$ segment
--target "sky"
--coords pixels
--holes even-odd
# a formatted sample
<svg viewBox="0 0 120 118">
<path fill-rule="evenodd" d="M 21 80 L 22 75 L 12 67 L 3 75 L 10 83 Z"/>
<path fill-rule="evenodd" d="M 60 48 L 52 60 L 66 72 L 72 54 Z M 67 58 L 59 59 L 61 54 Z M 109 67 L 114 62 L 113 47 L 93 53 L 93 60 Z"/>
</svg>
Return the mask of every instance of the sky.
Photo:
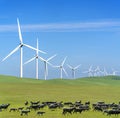
<svg viewBox="0 0 120 118">
<path fill-rule="evenodd" d="M 112 68 L 118 71 L 118 74 L 120 74 L 120 53 L 119 55 L 120 47 L 120 12 L 119 14 L 120 8 L 120 0 L 36 0 L 32 1 L 24 0 L 0 0 L 0 61 L 0 74 L 4 75 L 19 76 L 20 56 L 20 52 L 19 50 L 16 52 L 3 62 L 2 63 L 2 59 L 9 54 L 12 50 L 18 46 L 20 42 L 18 33 L 17 24 L 17 18 L 19 18 L 22 34 L 23 42 L 32 46 L 36 48 L 36 41 L 38 37 L 39 43 L 39 49 L 40 49 L 48 53 L 44 54 L 39 53 L 40 56 L 46 59 L 55 54 L 58 54 L 55 58 L 50 61 L 53 65 L 60 65 L 65 57 L 67 56 L 67 59 L 65 63 L 64 67 L 68 73 L 68 77 L 66 77 L 64 73 L 63 76 L 65 78 L 71 78 L 71 70 L 67 66 L 67 64 L 74 66 L 81 64 L 81 66 L 76 72 L 76 77 L 80 77 L 87 76 L 84 72 L 92 65 L 94 70 L 98 66 L 103 70 L 104 66 L 108 72 L 112 74 Z M 29 78 L 35 78 L 35 61 L 31 62 L 31 63 L 24 65 L 23 70 L 23 76 Z M 23 60 L 25 62 L 35 56 L 35 51 L 29 49 L 25 47 L 24 49 Z M 60 78 L 60 72 L 57 68 L 53 68 L 49 66 L 49 74 L 48 79 L 53 78 Z M 43 62 L 39 61 L 39 78 L 42 79 L 44 78 L 44 67 Z"/>
</svg>

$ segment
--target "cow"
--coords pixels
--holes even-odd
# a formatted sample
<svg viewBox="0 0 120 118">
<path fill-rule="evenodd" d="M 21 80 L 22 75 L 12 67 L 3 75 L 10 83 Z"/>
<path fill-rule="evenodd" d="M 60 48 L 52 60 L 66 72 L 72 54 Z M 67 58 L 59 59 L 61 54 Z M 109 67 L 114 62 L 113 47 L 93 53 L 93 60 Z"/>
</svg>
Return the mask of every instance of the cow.
<svg viewBox="0 0 120 118">
<path fill-rule="evenodd" d="M 106 110 L 103 112 L 108 114 L 106 115 L 116 115 L 120 114 L 120 110 Z"/>
<path fill-rule="evenodd" d="M 21 116 L 24 115 L 29 115 L 27 114 L 31 111 L 27 110 L 22 110 L 21 112 Z"/>
<path fill-rule="evenodd" d="M 97 105 L 98 106 L 95 106 L 93 110 L 96 111 L 103 111 L 103 109 L 101 107 Z"/>
<path fill-rule="evenodd" d="M 85 105 L 90 105 L 90 101 L 86 102 L 85 101 Z"/>
<path fill-rule="evenodd" d="M 18 110 L 19 111 L 23 110 L 25 108 L 23 107 L 19 107 Z"/>
<path fill-rule="evenodd" d="M 71 108 L 63 108 L 63 110 L 62 114 L 65 115 L 67 113 L 72 114 L 72 113 L 75 108 L 73 107 Z"/>
<path fill-rule="evenodd" d="M 54 103 L 55 104 L 52 104 L 48 105 L 49 109 L 54 109 L 58 107 L 58 105 Z"/>
<path fill-rule="evenodd" d="M 79 108 L 75 108 L 73 111 L 73 113 L 82 113 L 83 109 Z"/>
<path fill-rule="evenodd" d="M 1 106 L 0 104 L 0 109 L 6 109 L 11 105 L 9 104 L 2 104 Z"/>
<path fill-rule="evenodd" d="M 15 108 L 10 108 L 9 112 L 13 111 L 17 111 L 19 109 Z"/>
<path fill-rule="evenodd" d="M 31 105 L 38 105 L 40 102 L 41 101 L 33 102 L 31 100 L 30 104 L 31 102 Z"/>
<path fill-rule="evenodd" d="M 67 106 L 72 105 L 74 104 L 71 102 L 65 102 L 64 105 L 69 105 Z"/>
<path fill-rule="evenodd" d="M 46 113 L 42 111 L 38 111 L 37 114 L 38 115 L 42 115 Z"/>
<path fill-rule="evenodd" d="M 27 106 L 28 105 L 28 101 L 27 100 L 24 104 Z"/>
</svg>

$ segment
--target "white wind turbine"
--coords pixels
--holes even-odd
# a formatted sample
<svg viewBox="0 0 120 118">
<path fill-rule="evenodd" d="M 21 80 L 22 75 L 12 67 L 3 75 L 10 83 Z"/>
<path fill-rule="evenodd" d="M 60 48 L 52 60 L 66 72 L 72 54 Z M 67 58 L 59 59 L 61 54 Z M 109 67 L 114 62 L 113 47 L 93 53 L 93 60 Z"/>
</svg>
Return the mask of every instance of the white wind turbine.
<svg viewBox="0 0 120 118">
<path fill-rule="evenodd" d="M 37 48 L 35 57 L 32 58 L 23 64 L 27 64 L 34 60 L 36 60 L 36 79 L 38 79 L 38 64 L 39 52 L 38 39 L 37 40 L 37 45 L 36 50 Z"/>
<path fill-rule="evenodd" d="M 112 73 L 113 76 L 117 75 L 117 72 L 119 71 L 113 71 L 113 75 Z"/>
<path fill-rule="evenodd" d="M 103 73 L 103 76 L 107 76 L 108 74 L 108 73 L 105 68 L 104 66 L 104 69 L 102 73 Z"/>
<path fill-rule="evenodd" d="M 98 65 L 94 71 L 94 76 L 100 76 L 101 71 Z"/>
<path fill-rule="evenodd" d="M 82 64 L 79 65 L 75 67 L 74 67 L 70 65 L 67 66 L 72 70 L 72 78 L 75 79 L 75 73 L 76 69 L 78 69 L 81 65 Z"/>
<path fill-rule="evenodd" d="M 46 81 L 48 74 L 48 64 L 51 66 L 53 66 L 49 61 L 55 57 L 57 55 L 54 55 L 49 58 L 47 59 L 46 60 L 41 57 L 38 57 L 40 60 L 44 62 L 45 69 L 44 73 L 44 77 Z"/>
<path fill-rule="evenodd" d="M 91 65 L 88 70 L 89 71 L 82 72 L 84 73 L 88 73 L 89 78 L 90 77 L 94 75 L 91 74 L 93 73 L 92 66 L 93 65 Z"/>
<path fill-rule="evenodd" d="M 116 74 L 117 76 L 118 71 L 117 71 L 113 69 L 111 70 L 113 71 L 111 75 L 115 76 Z"/>
<path fill-rule="evenodd" d="M 67 57 L 65 57 L 62 63 L 60 64 L 62 65 L 57 66 L 53 66 L 60 69 L 60 77 L 62 80 L 63 76 L 63 70 L 66 76 L 68 76 L 68 75 L 66 71 L 65 71 L 64 67 L 63 67 Z"/>
<path fill-rule="evenodd" d="M 23 43 L 22 35 L 20 27 L 19 19 L 17 17 L 18 31 L 19 35 L 20 43 L 17 47 L 6 56 L 2 61 L 4 61 L 10 56 L 14 53 L 19 49 L 20 49 L 20 76 L 22 79 L 23 75 L 23 46 L 27 47 L 34 50 L 38 50 L 37 49 L 29 45 Z M 40 52 L 45 53 L 45 52 L 39 50 Z"/>
</svg>

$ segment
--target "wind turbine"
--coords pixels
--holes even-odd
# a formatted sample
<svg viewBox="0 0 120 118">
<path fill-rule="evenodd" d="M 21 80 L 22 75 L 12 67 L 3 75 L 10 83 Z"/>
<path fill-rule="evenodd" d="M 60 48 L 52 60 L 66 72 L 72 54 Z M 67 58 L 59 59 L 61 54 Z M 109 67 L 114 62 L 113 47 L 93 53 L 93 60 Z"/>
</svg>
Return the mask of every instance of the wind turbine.
<svg viewBox="0 0 120 118">
<path fill-rule="evenodd" d="M 23 64 L 27 64 L 34 60 L 36 60 L 36 79 L 38 79 L 38 64 L 39 52 L 38 39 L 37 40 L 37 45 L 36 50 L 37 48 L 36 52 L 36 56 L 32 58 Z"/>
<path fill-rule="evenodd" d="M 66 76 L 68 76 L 68 75 L 66 71 L 65 71 L 64 67 L 63 67 L 67 57 L 65 57 L 61 64 L 62 65 L 57 66 L 53 66 L 60 69 L 60 77 L 62 80 L 63 76 L 63 70 Z"/>
<path fill-rule="evenodd" d="M 117 76 L 118 71 L 117 71 L 112 68 L 112 72 L 113 71 L 111 75 L 115 76 L 116 74 Z"/>
<path fill-rule="evenodd" d="M 52 66 L 53 66 L 49 61 L 55 57 L 57 55 L 54 55 L 49 58 L 47 59 L 46 60 L 41 57 L 38 57 L 40 60 L 44 62 L 44 63 L 45 70 L 44 75 L 46 81 L 48 74 L 48 65 L 47 64 L 51 65 Z"/>
<path fill-rule="evenodd" d="M 72 70 L 72 78 L 75 79 L 75 73 L 76 69 L 78 69 L 81 65 L 82 64 L 79 65 L 75 67 L 74 67 L 70 65 L 67 66 Z"/>
<path fill-rule="evenodd" d="M 91 65 L 88 70 L 89 71 L 82 72 L 84 73 L 88 73 L 88 76 L 91 77 L 93 72 L 92 67 L 92 65 Z"/>
<path fill-rule="evenodd" d="M 101 69 L 100 71 L 100 69 L 98 65 L 94 71 L 94 76 L 100 76 Z"/>
<path fill-rule="evenodd" d="M 20 25 L 19 20 L 17 17 L 18 31 L 19 35 L 20 43 L 17 47 L 6 56 L 2 61 L 4 61 L 10 56 L 14 53 L 19 49 L 20 49 L 20 76 L 22 79 L 23 75 L 23 46 L 27 47 L 34 50 L 37 50 L 37 49 L 29 45 L 23 43 L 22 35 Z M 42 51 L 40 50 L 39 50 L 41 53 L 46 53 Z"/>
<path fill-rule="evenodd" d="M 109 75 L 105 68 L 105 66 L 103 70 L 104 71 L 100 71 L 104 74 L 102 75 L 105 76 Z"/>
</svg>

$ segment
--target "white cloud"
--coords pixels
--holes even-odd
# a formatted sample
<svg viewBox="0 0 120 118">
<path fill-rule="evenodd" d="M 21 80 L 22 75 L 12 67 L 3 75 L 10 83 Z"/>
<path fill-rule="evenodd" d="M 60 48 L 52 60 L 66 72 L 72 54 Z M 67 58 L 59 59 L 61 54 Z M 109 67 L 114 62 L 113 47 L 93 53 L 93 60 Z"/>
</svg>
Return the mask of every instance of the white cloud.
<svg viewBox="0 0 120 118">
<path fill-rule="evenodd" d="M 116 21 L 118 22 L 114 21 L 100 21 L 98 22 L 88 22 L 72 23 L 61 23 L 45 24 L 39 24 L 25 25 L 21 25 L 22 32 L 68 32 L 83 31 L 116 31 L 120 30 L 120 22 Z M 17 25 L 0 25 L 0 32 L 16 32 L 17 30 Z"/>
</svg>

